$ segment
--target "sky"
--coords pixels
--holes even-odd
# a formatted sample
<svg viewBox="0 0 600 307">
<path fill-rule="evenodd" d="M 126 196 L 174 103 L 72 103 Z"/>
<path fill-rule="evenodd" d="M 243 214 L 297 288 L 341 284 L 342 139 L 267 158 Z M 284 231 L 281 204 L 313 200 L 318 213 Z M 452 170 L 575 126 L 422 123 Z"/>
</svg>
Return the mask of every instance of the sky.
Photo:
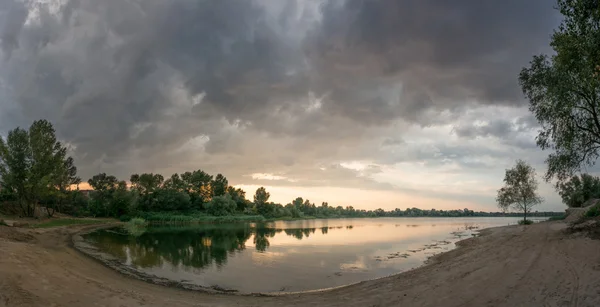
<svg viewBox="0 0 600 307">
<path fill-rule="evenodd" d="M 565 208 L 551 185 L 543 182 L 546 155 L 534 145 L 538 127 L 517 82 L 518 72 L 537 54 L 550 52 L 550 36 L 561 20 L 551 0 L 460 1 L 432 0 L 169 0 L 0 0 L 0 135 L 18 126 L 28 127 L 34 119 L 48 119 L 54 124 L 59 138 L 67 144 L 84 181 L 101 171 L 127 180 L 132 173 L 153 172 L 165 175 L 199 169 L 226 176 L 231 184 L 244 188 L 250 197 L 259 186 L 266 186 L 273 201 L 287 203 L 299 196 L 312 201 L 365 209 L 408 207 L 497 211 L 495 199 L 506 169 L 522 158 L 533 165 L 539 174 L 540 192 L 546 201 L 537 210 L 561 210 Z"/>
</svg>

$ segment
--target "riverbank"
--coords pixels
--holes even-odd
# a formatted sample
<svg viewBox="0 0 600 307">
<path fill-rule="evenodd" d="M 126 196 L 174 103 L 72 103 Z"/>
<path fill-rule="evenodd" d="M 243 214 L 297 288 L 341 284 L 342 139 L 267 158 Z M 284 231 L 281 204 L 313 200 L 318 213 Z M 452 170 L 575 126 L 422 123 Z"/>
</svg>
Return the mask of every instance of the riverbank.
<svg viewBox="0 0 600 307">
<path fill-rule="evenodd" d="M 600 241 L 590 239 L 580 234 L 567 234 L 563 231 L 566 225 L 559 221 L 523 226 L 498 227 L 484 230 L 482 236 L 461 241 L 460 248 L 434 257 L 428 265 L 397 275 L 327 291 L 279 296 L 244 296 L 195 292 L 160 286 L 129 278 L 72 249 L 71 236 L 89 226 L 64 227 L 53 229 L 23 229 L 0 226 L 0 306 L 182 306 L 444 306 L 600 306 L 600 257 L 597 253 L 600 248 Z"/>
</svg>

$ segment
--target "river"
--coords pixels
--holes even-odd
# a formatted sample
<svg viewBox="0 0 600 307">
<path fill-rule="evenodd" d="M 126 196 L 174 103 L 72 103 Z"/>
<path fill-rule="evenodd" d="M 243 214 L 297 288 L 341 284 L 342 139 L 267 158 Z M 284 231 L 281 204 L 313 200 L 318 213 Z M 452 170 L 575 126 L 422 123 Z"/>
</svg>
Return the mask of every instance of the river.
<svg viewBox="0 0 600 307">
<path fill-rule="evenodd" d="M 385 218 L 327 219 L 292 221 L 282 221 L 267 223 L 242 223 L 198 225 L 183 227 L 148 227 L 145 231 L 132 235 L 123 228 L 104 229 L 85 235 L 86 240 L 123 263 L 145 273 L 177 281 L 221 290 L 225 289 L 244 293 L 259 292 L 290 292 L 322 289 L 340 286 L 399 273 L 420 266 L 431 256 L 455 248 L 455 241 L 477 235 L 477 231 L 484 228 L 516 224 L 520 217 L 495 217 L 489 218 L 467 217 L 463 218 Z"/>
</svg>

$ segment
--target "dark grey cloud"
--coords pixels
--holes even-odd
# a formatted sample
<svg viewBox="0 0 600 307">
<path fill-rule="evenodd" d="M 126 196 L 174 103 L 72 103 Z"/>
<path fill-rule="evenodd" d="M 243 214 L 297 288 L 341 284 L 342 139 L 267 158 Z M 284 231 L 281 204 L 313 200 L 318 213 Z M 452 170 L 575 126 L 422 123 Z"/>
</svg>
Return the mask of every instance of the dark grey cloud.
<svg viewBox="0 0 600 307">
<path fill-rule="evenodd" d="M 542 46 L 547 45 L 551 29 L 558 23 L 552 1 L 543 0 L 525 1 L 514 0 L 498 2 L 473 0 L 456 2 L 440 0 L 376 1 L 349 0 L 342 3 L 338 1 L 327 2 L 324 8 L 323 25 L 315 31 L 310 51 L 324 75 L 334 83 L 341 84 L 333 96 L 340 98 L 332 102 L 339 113 L 360 118 L 365 115 L 361 113 L 363 108 L 372 108 L 371 115 L 379 120 L 399 116 L 411 119 L 425 120 L 417 116 L 424 110 L 431 108 L 446 109 L 469 100 L 476 100 L 480 103 L 513 105 L 523 102 L 517 85 L 516 74 Z M 359 94 L 375 90 L 373 83 L 383 86 L 400 82 L 403 86 L 396 104 L 390 104 L 388 100 L 366 99 Z M 349 99 L 350 95 L 361 99 Z"/>
<path fill-rule="evenodd" d="M 440 112 L 458 113 L 475 104 L 520 104 L 516 79 L 517 70 L 547 43 L 549 33 L 556 22 L 551 2 L 538 0 L 526 1 L 402 1 L 388 0 L 304 1 L 230 0 L 208 1 L 186 0 L 117 0 L 113 1 L 73 0 L 55 2 L 0 0 L 0 45 L 3 57 L 0 68 L 0 128 L 6 130 L 42 117 L 54 122 L 61 138 L 72 145 L 83 176 L 110 169 L 124 176 L 130 172 L 160 167 L 170 170 L 207 167 L 239 177 L 259 169 L 300 169 L 309 164 L 330 164 L 343 159 L 371 158 L 381 145 L 403 146 L 396 137 L 383 140 L 377 133 L 394 128 L 398 121 L 428 125 L 441 119 Z M 489 127 L 489 134 L 502 133 L 502 127 Z M 187 146 L 185 154 L 178 151 Z"/>
</svg>

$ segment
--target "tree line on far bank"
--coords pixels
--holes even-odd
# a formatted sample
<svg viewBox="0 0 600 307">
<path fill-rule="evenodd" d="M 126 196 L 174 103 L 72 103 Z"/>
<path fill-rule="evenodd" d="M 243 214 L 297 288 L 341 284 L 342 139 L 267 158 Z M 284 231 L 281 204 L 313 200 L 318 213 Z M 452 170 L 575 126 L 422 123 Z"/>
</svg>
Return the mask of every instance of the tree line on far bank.
<svg viewBox="0 0 600 307">
<path fill-rule="evenodd" d="M 238 215 L 261 216 L 267 218 L 338 217 L 419 217 L 506 216 L 500 212 L 495 213 L 477 212 L 468 209 L 450 210 L 424 210 L 416 208 L 385 210 L 361 210 L 348 206 L 331 206 L 325 202 L 318 206 L 300 197 L 285 205 L 270 201 L 270 193 L 263 187 L 256 190 L 251 200 L 247 198 L 245 190 L 231 186 L 226 177 L 221 174 L 214 176 L 200 170 L 171 175 L 165 179 L 162 175 L 152 173 L 134 174 L 130 176 L 129 183 L 114 176 L 100 173 L 87 180 L 93 190 L 88 193 L 73 187 L 81 183 L 73 159 L 67 156 L 67 148 L 57 140 L 52 124 L 45 120 L 39 120 L 34 122 L 28 130 L 17 128 L 9 132 L 6 140 L 0 137 L 0 197 L 1 205 L 6 207 L 11 206 L 18 208 L 20 215 L 31 217 L 35 215 L 38 208 L 43 207 L 50 217 L 56 212 L 79 216 L 107 217 L 124 218 L 138 216 L 153 212 L 171 214 L 201 214 L 213 216 L 233 216 Z M 545 212 L 538 215 L 551 215 Z"/>
</svg>

